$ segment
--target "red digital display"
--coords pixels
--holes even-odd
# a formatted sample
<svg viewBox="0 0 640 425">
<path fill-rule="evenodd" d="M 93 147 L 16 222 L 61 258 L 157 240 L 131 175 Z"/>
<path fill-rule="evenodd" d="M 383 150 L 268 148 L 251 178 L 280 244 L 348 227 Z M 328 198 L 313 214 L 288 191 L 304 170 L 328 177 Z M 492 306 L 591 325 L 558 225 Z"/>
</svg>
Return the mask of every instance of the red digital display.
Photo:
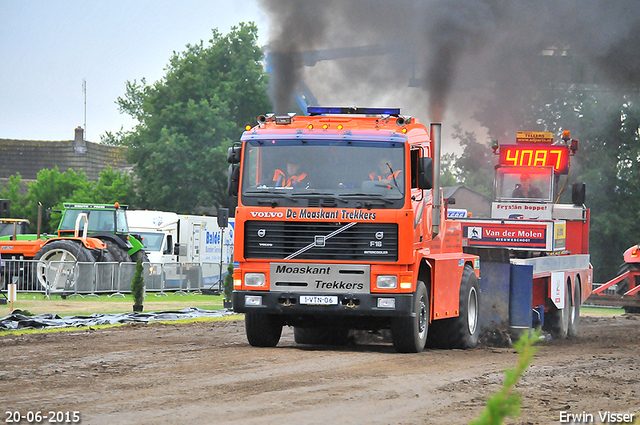
<svg viewBox="0 0 640 425">
<path fill-rule="evenodd" d="M 569 169 L 569 148 L 566 146 L 553 145 L 549 146 L 530 145 L 528 146 L 522 145 L 516 146 L 500 146 L 500 165 L 508 166 L 553 167 L 556 173 L 567 174 Z"/>
</svg>

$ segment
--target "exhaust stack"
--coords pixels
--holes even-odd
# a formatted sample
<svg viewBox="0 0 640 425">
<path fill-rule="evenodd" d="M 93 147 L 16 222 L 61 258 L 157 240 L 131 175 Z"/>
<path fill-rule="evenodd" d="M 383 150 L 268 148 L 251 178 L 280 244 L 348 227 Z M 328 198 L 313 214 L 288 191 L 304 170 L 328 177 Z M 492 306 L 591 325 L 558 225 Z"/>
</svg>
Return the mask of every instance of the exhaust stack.
<svg viewBox="0 0 640 425">
<path fill-rule="evenodd" d="M 433 186 L 432 190 L 433 204 L 432 233 L 432 237 L 435 238 L 439 233 L 439 229 L 441 221 L 441 201 L 440 176 L 441 146 L 441 123 L 431 123 L 430 127 L 433 161 Z"/>
</svg>

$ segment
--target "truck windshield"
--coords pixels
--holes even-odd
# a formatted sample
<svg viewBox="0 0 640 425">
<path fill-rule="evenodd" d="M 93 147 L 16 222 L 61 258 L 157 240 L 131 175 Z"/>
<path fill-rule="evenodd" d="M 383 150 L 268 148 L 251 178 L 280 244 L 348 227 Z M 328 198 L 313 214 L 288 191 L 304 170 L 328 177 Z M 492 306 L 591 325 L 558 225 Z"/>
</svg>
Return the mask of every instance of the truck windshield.
<svg viewBox="0 0 640 425">
<path fill-rule="evenodd" d="M 501 167 L 496 170 L 495 189 L 496 201 L 537 202 L 551 202 L 553 193 L 553 167 Z"/>
<path fill-rule="evenodd" d="M 145 250 L 152 251 L 162 251 L 163 247 L 164 233 L 146 232 L 133 232 L 142 238 L 142 242 L 144 246 Z"/>
<path fill-rule="evenodd" d="M 242 188 L 243 199 L 271 197 L 281 198 L 282 202 L 300 206 L 307 205 L 302 201 L 317 198 L 330 198 L 345 205 L 363 200 L 369 200 L 386 206 L 399 205 L 404 198 L 405 188 L 404 144 L 396 142 L 372 141 L 296 140 L 252 140 L 246 142 L 243 167 Z"/>
</svg>

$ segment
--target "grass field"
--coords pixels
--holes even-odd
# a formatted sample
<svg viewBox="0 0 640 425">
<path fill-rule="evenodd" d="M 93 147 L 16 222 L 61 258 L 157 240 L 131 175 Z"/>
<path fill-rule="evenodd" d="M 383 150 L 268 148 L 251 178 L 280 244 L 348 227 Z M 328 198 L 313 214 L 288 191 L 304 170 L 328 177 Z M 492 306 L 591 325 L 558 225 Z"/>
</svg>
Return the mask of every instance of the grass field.
<svg viewBox="0 0 640 425">
<path fill-rule="evenodd" d="M 95 297 L 82 298 L 78 297 L 63 299 L 59 296 L 53 296 L 49 300 L 41 294 L 27 293 L 18 293 L 18 301 L 14 303 L 14 309 L 27 310 L 34 314 L 52 313 L 60 316 L 87 315 L 94 313 L 112 314 L 132 311 L 133 300 L 130 294 L 123 297 L 109 297 L 103 294 L 99 298 Z M 172 310 L 179 310 L 189 307 L 196 307 L 208 310 L 217 310 L 222 308 L 222 296 L 193 294 L 181 295 L 170 293 L 166 296 L 156 296 L 151 293 L 146 296 L 144 304 L 144 311 L 148 312 Z M 624 310 L 617 308 L 592 307 L 582 306 L 580 315 L 587 316 L 612 316 L 624 314 Z M 0 306 L 0 317 L 4 317 L 10 314 L 9 304 Z"/>
<path fill-rule="evenodd" d="M 105 294 L 99 297 L 89 297 L 85 298 L 75 297 L 63 299 L 59 296 L 52 296 L 49 300 L 41 294 L 31 293 L 18 293 L 17 300 L 14 304 L 14 309 L 26 310 L 35 315 L 49 313 L 61 316 L 88 315 L 96 313 L 110 314 L 132 312 L 133 300 L 130 294 L 123 297 L 109 297 Z M 170 292 L 165 296 L 157 296 L 148 293 L 144 303 L 144 311 L 148 312 L 172 310 L 179 310 L 189 307 L 196 307 L 207 310 L 217 310 L 222 308 L 222 296 L 193 294 L 179 295 Z M 4 317 L 10 314 L 10 304 L 0 306 L 0 317 Z"/>
</svg>

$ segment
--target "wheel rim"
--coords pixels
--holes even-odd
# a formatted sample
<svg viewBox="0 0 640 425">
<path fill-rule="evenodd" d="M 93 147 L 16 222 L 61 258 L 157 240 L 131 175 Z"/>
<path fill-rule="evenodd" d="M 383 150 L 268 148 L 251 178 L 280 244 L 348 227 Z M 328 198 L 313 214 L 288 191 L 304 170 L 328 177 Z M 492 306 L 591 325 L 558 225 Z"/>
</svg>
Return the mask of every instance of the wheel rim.
<svg viewBox="0 0 640 425">
<path fill-rule="evenodd" d="M 57 248 L 50 251 L 43 255 L 37 265 L 37 276 L 41 285 L 47 289 L 64 288 L 69 278 L 73 273 L 77 259 L 72 253 L 64 249 Z M 72 278 L 70 287 L 76 281 Z"/>
<path fill-rule="evenodd" d="M 418 325 L 419 335 L 420 339 L 425 339 L 427 331 L 428 315 L 428 311 L 424 296 L 423 295 L 420 299 L 419 311 L 418 320 Z"/>
<path fill-rule="evenodd" d="M 478 318 L 478 307 L 477 292 L 475 287 L 471 287 L 469 294 L 468 301 L 467 311 L 468 325 L 468 329 L 470 334 L 474 334 L 476 330 Z"/>
</svg>

